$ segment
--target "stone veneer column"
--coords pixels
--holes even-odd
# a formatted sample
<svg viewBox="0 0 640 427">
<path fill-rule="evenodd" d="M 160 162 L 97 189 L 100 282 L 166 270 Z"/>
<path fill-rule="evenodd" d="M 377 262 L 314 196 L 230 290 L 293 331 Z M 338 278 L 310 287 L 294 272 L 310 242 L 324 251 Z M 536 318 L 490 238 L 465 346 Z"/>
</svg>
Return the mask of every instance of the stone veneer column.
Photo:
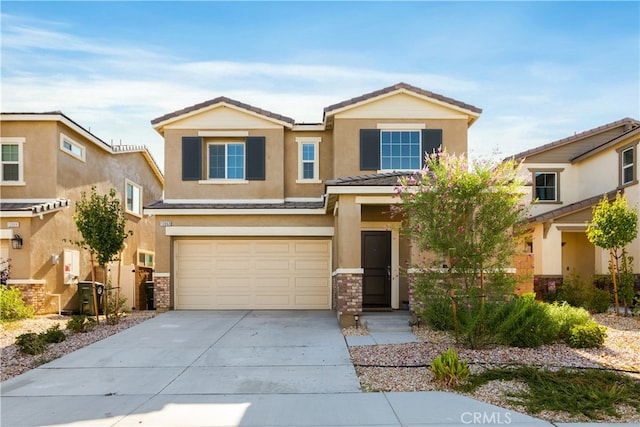
<svg viewBox="0 0 640 427">
<path fill-rule="evenodd" d="M 154 275 L 154 302 L 156 310 L 160 312 L 164 312 L 169 310 L 171 305 L 170 276 L 168 273 L 158 273 Z"/>
<path fill-rule="evenodd" d="M 22 298 L 25 304 L 33 307 L 36 314 L 40 314 L 44 313 L 45 305 L 46 292 L 45 288 L 46 282 L 45 280 L 40 280 L 26 279 L 22 280 L 18 279 L 11 279 L 7 281 L 7 285 L 11 288 L 18 288 L 22 293 Z"/>
<path fill-rule="evenodd" d="M 350 272 L 341 272 L 338 270 L 333 277 L 334 287 L 336 296 L 335 301 L 335 306 L 339 323 L 341 327 L 355 326 L 355 315 L 360 315 L 362 312 L 362 273 Z"/>
</svg>

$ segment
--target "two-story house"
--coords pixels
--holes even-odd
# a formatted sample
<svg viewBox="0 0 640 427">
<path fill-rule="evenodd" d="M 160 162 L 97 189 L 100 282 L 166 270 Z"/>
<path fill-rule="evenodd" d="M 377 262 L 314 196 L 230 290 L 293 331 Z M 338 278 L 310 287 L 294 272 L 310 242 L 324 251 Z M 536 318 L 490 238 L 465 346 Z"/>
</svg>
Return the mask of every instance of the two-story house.
<svg viewBox="0 0 640 427">
<path fill-rule="evenodd" d="M 523 172 L 529 174 L 531 183 L 531 214 L 530 223 L 532 227 L 530 242 L 534 260 L 534 272 L 537 293 L 545 294 L 548 281 L 556 282 L 574 271 L 587 281 L 595 274 L 608 274 L 609 252 L 596 247 L 587 240 L 586 225 L 591 221 L 593 207 L 606 195 L 611 200 L 619 190 L 623 192 L 631 207 L 638 207 L 640 202 L 640 186 L 638 182 L 638 144 L 640 140 L 640 122 L 628 117 L 518 154 L 513 157 L 523 160 Z M 625 248 L 635 260 L 640 260 L 640 240 L 636 239 Z M 636 261 L 633 272 L 640 272 L 640 265 Z"/>
<path fill-rule="evenodd" d="M 2 113 L 0 117 L 1 128 L 0 205 L 0 257 L 11 262 L 9 286 L 20 287 L 25 298 L 40 313 L 79 310 L 78 281 L 91 280 L 91 266 L 89 253 L 70 243 L 81 239 L 74 220 L 75 205 L 84 191 L 88 198 L 94 185 L 99 194 L 107 194 L 113 187 L 121 198 L 127 220 L 126 229 L 134 232 L 127 240 L 121 263 L 112 265 L 113 286 L 120 284 L 128 308 L 145 308 L 145 297 L 139 286 L 143 280 L 150 279 L 154 256 L 155 218 L 143 215 L 143 205 L 161 197 L 164 183 L 163 175 L 148 150 L 143 146 L 109 145 L 59 111 L 47 113 Z M 96 280 L 104 281 L 99 275 Z"/>
<path fill-rule="evenodd" d="M 406 278 L 400 274 L 401 268 L 417 261 L 417 251 L 411 247 L 410 239 L 400 233 L 401 223 L 390 215 L 390 205 L 397 202 L 393 192 L 399 175 L 421 169 L 425 153 L 444 147 L 450 153 L 466 153 L 468 129 L 482 113 L 479 108 L 403 83 L 325 107 L 322 123 L 308 124 L 221 96 L 159 117 L 150 122 L 165 142 L 165 199 L 146 205 L 144 211 L 157 217 L 155 282 L 158 307 L 181 309 L 334 309 L 341 324 L 350 324 L 363 309 L 398 309 L 408 298 Z"/>
</svg>

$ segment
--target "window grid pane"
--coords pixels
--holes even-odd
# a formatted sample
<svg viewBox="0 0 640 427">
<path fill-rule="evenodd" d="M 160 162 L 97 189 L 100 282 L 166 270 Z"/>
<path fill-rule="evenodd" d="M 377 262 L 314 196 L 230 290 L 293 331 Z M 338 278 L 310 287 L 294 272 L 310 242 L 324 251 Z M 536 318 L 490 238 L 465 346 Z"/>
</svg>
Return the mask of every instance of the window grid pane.
<svg viewBox="0 0 640 427">
<path fill-rule="evenodd" d="M 626 184 L 634 180 L 634 149 L 630 148 L 622 152 L 622 183 Z"/>
<path fill-rule="evenodd" d="M 217 145 L 209 145 L 209 172 L 208 179 L 225 179 L 225 147 L 222 143 Z"/>
<path fill-rule="evenodd" d="M 19 162 L 19 149 L 18 145 L 14 144 L 6 144 L 2 146 L 2 162 Z"/>
<path fill-rule="evenodd" d="M 420 168 L 420 131 L 381 131 L 381 168 L 384 170 L 416 170 Z"/>
<path fill-rule="evenodd" d="M 19 179 L 19 165 L 17 164 L 4 164 L 2 165 L 3 173 L 2 177 L 3 181 L 18 181 Z"/>
<path fill-rule="evenodd" d="M 227 163 L 228 161 L 227 170 L 227 179 L 244 179 L 244 144 L 227 144 Z"/>
</svg>

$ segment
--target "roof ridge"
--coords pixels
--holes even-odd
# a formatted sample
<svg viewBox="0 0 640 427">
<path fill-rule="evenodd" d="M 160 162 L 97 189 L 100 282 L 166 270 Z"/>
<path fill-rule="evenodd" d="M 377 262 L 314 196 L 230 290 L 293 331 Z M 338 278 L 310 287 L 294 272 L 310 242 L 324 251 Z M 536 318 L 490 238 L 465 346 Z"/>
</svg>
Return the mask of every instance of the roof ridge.
<svg viewBox="0 0 640 427">
<path fill-rule="evenodd" d="M 211 106 L 216 104 L 225 103 L 271 118 L 293 124 L 296 121 L 292 118 L 241 102 L 225 96 L 218 96 L 218 97 L 192 105 L 163 115 L 151 120 L 151 124 L 154 125 L 175 117 L 176 117 Z"/>
</svg>

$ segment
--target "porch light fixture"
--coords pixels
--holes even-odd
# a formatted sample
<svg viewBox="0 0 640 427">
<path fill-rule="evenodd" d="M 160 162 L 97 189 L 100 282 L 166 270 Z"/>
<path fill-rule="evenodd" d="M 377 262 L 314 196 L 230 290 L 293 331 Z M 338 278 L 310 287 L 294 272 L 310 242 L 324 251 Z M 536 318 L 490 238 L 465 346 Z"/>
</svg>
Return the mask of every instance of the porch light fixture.
<svg viewBox="0 0 640 427">
<path fill-rule="evenodd" d="M 23 240 L 19 234 L 15 234 L 13 238 L 11 240 L 13 249 L 21 249 L 23 245 Z"/>
</svg>

